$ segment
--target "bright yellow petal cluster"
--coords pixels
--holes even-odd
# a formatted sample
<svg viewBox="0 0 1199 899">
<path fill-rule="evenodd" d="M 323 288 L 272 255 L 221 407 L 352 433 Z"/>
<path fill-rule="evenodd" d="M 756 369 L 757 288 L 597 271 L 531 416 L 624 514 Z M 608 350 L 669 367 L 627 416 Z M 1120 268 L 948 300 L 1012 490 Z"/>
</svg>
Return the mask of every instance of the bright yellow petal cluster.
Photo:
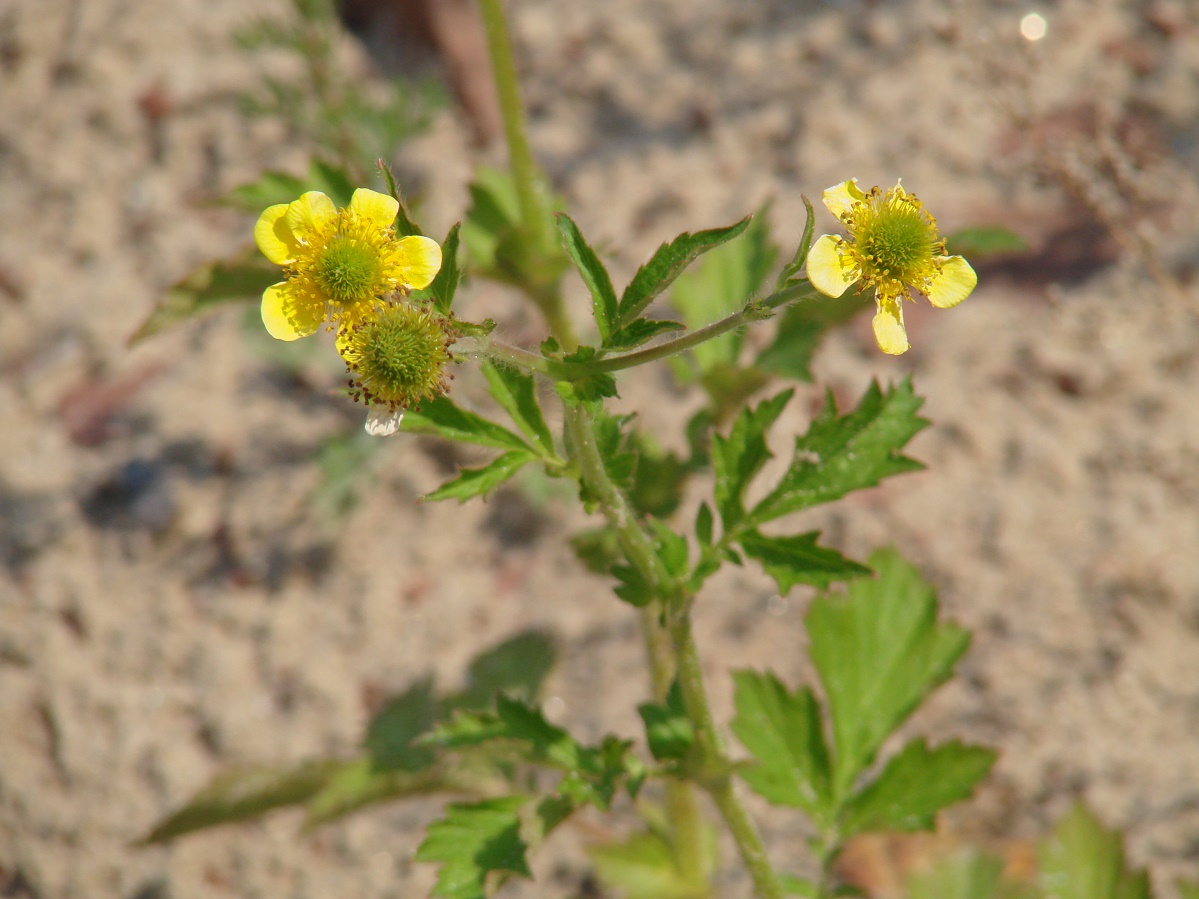
<svg viewBox="0 0 1199 899">
<path fill-rule="evenodd" d="M 355 191 L 348 206 L 339 210 L 326 195 L 318 191 L 307 192 L 294 202 L 272 206 L 264 211 L 255 226 L 254 235 L 259 249 L 270 261 L 284 267 L 287 279 L 265 289 L 262 300 L 261 316 L 270 335 L 288 341 L 312 334 L 326 323 L 344 332 L 365 320 L 388 295 L 427 287 L 441 267 L 441 249 L 435 241 L 418 235 L 397 239 L 392 226 L 398 211 L 398 202 L 392 197 L 362 187 Z"/>
<path fill-rule="evenodd" d="M 852 285 L 875 290 L 877 309 L 872 325 L 878 345 L 885 353 L 899 355 L 910 347 L 903 322 L 902 301 L 913 289 L 939 308 L 951 308 L 966 298 L 975 288 L 978 276 L 962 256 L 948 256 L 934 218 L 916 197 L 906 192 L 900 184 L 885 192 L 876 186 L 864 193 L 853 179 L 831 187 L 823 192 L 823 204 L 846 226 L 850 239 L 832 235 L 821 236 L 812 246 L 806 261 L 808 278 L 813 286 L 830 297 L 839 297 Z"/>
</svg>

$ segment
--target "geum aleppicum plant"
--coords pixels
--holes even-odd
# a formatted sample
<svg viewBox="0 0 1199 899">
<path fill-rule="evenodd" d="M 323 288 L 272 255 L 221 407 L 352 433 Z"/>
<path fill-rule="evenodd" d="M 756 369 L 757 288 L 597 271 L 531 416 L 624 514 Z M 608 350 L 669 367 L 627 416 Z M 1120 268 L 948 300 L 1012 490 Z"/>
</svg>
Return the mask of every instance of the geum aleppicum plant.
<svg viewBox="0 0 1199 899">
<path fill-rule="evenodd" d="M 807 258 L 807 275 L 813 285 L 824 294 L 837 298 L 856 283 L 861 290 L 874 290 L 877 308 L 872 327 L 880 349 L 889 354 L 900 355 L 910 348 L 903 319 L 902 302 L 912 289 L 926 296 L 934 307 L 949 308 L 961 303 L 975 288 L 978 277 L 964 257 L 946 255 L 944 242 L 933 217 L 915 196 L 906 192 L 900 183 L 885 192 L 876 186 L 864 193 L 853 178 L 823 191 L 823 203 L 845 226 L 851 237 L 822 235 L 812 246 Z"/>
</svg>

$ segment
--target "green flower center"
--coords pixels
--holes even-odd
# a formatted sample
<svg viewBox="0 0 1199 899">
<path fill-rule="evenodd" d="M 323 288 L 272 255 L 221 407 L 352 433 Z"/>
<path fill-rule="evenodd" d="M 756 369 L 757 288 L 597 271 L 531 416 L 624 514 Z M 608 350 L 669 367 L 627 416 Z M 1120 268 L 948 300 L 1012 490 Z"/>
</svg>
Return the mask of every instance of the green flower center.
<svg viewBox="0 0 1199 899">
<path fill-rule="evenodd" d="M 446 389 L 444 367 L 449 360 L 448 345 L 452 341 L 443 319 L 405 303 L 398 303 L 387 307 L 350 330 L 341 353 L 353 378 L 350 386 L 368 403 L 375 402 L 397 408 L 406 408 L 426 399 L 443 394 Z"/>
<path fill-rule="evenodd" d="M 320 287 L 329 298 L 344 306 L 361 300 L 374 298 L 380 281 L 381 268 L 378 250 L 346 235 L 336 235 L 319 255 L 313 274 Z"/>
<path fill-rule="evenodd" d="M 900 198 L 886 198 L 876 208 L 871 208 L 855 232 L 855 245 L 875 276 L 910 283 L 919 281 L 932 263 L 936 248 L 937 236 L 935 229 L 918 208 Z"/>
</svg>

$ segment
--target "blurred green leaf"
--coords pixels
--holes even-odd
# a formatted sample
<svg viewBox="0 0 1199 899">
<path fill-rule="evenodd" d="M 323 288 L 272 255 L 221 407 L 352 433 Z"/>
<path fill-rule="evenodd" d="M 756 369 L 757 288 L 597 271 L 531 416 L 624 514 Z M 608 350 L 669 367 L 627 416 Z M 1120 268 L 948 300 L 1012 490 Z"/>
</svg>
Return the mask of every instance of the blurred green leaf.
<svg viewBox="0 0 1199 899">
<path fill-rule="evenodd" d="M 1150 899 L 1149 874 L 1143 869 L 1130 869 L 1124 852 L 1123 839 L 1119 832 L 1106 829 L 1082 804 L 1077 804 L 1057 824 L 1051 836 L 1039 845 L 1040 882 L 1047 895 L 1057 899 Z"/>
<path fill-rule="evenodd" d="M 1190 881 L 1178 880 L 1175 885 L 1181 899 L 1199 899 L 1199 881 Z"/>
<path fill-rule="evenodd" d="M 761 352 L 755 362 L 756 367 L 782 377 L 805 382 L 813 380 L 810 366 L 815 352 L 828 331 L 845 323 L 874 303 L 871 297 L 850 289 L 839 298 L 816 295 L 798 300 L 788 306 L 779 318 L 774 341 Z"/>
<path fill-rule="evenodd" d="M 458 476 L 445 483 L 422 498 L 428 501 L 438 501 L 452 498 L 464 502 L 477 496 L 485 495 L 512 478 L 523 466 L 535 460 L 536 456 L 525 449 L 502 454 L 481 467 L 460 469 Z"/>
<path fill-rule="evenodd" d="M 871 570 L 847 558 L 837 551 L 817 544 L 821 532 L 815 531 L 784 537 L 768 537 L 753 529 L 740 535 L 738 541 L 746 555 L 759 561 L 768 575 L 776 581 L 780 594 L 786 595 L 796 583 L 826 588 L 833 582 L 871 574 Z"/>
<path fill-rule="evenodd" d="M 640 268 L 621 296 L 617 325 L 620 330 L 628 329 L 654 299 L 671 285 L 697 257 L 737 237 L 746 230 L 752 217 L 747 217 L 731 226 L 693 233 L 682 233 L 671 242 L 662 244 L 647 263 Z"/>
<path fill-rule="evenodd" d="M 338 208 L 348 206 L 356 186 L 342 167 L 314 159 L 304 176 L 295 176 L 281 171 L 267 171 L 257 181 L 234 188 L 222 199 L 224 203 L 252 213 L 260 213 L 270 206 L 292 202 L 308 191 L 319 191 L 325 193 Z"/>
<path fill-rule="evenodd" d="M 480 166 L 468 188 L 471 202 L 462 225 L 462 240 L 472 265 L 480 270 L 489 271 L 496 268 L 496 251 L 501 237 L 518 225 L 520 215 L 518 199 L 514 181 L 505 171 Z"/>
<path fill-rule="evenodd" d="M 1006 895 L 1006 891 L 1001 891 L 1002 859 L 973 850 L 967 850 L 940 861 L 930 869 L 910 878 L 908 882 L 908 899 L 1000 899 Z"/>
<path fill-rule="evenodd" d="M 890 759 L 878 777 L 850 800 L 843 813 L 840 833 L 846 838 L 865 831 L 897 830 L 906 832 L 933 829 L 937 812 L 949 805 L 969 797 L 981 780 L 987 776 L 997 757 L 993 750 L 952 741 L 930 750 L 922 738 L 908 743 L 900 753 Z"/>
<path fill-rule="evenodd" d="M 822 594 L 812 604 L 806 618 L 811 658 L 820 676 L 829 706 L 835 749 L 834 796 L 842 802 L 859 776 L 871 764 L 884 740 L 909 716 L 919 703 L 951 675 L 953 666 L 969 646 L 969 633 L 956 625 L 937 622 L 937 600 L 934 590 L 892 549 L 874 552 L 867 562 L 878 576 L 852 580 L 845 594 Z"/>
<path fill-rule="evenodd" d="M 643 703 L 637 707 L 645 727 L 649 748 L 654 759 L 659 761 L 680 760 L 686 757 L 695 742 L 694 730 L 684 708 L 681 691 L 676 679 L 667 695 L 665 704 Z"/>
<path fill-rule="evenodd" d="M 911 438 L 929 423 L 916 414 L 924 400 L 912 391 L 910 379 L 884 392 L 873 382 L 854 411 L 839 416 L 831 391 L 827 397 L 825 407 L 803 436 L 796 439 L 791 465 L 778 484 L 747 516 L 747 523 L 755 526 L 785 515 L 839 498 L 852 491 L 877 485 L 884 477 L 921 469 L 923 465 L 899 453 Z"/>
<path fill-rule="evenodd" d="M 804 897 L 808 899 L 817 899 L 818 895 L 816 886 L 811 882 L 790 874 L 780 873 L 779 878 L 785 895 L 790 895 Z"/>
<path fill-rule="evenodd" d="M 227 260 L 212 262 L 199 267 L 168 291 L 129 339 L 131 345 L 174 325 L 232 303 L 259 301 L 264 290 L 282 279 L 282 273 L 278 266 L 271 264 L 253 247 L 249 247 Z"/>
<path fill-rule="evenodd" d="M 320 790 L 341 767 L 341 763 L 329 759 L 305 763 L 292 769 L 264 766 L 228 771 L 215 778 L 181 808 L 158 823 L 139 841 L 142 845 L 164 842 L 184 834 L 224 824 L 253 819 L 275 808 L 303 803 Z"/>
<path fill-rule="evenodd" d="M 403 693 L 390 699 L 373 717 L 368 725 L 365 746 L 376 769 L 416 771 L 433 764 L 434 754 L 426 748 L 412 745 L 413 740 L 430 729 L 437 720 L 439 708 L 438 702 L 434 695 L 431 678 L 423 678 Z"/>
<path fill-rule="evenodd" d="M 533 376 L 511 367 L 486 360 L 482 367 L 492 395 L 505 410 L 520 429 L 541 451 L 541 455 L 547 458 L 557 458 L 553 437 L 545 422 L 537 395 L 535 382 Z"/>
<path fill-rule="evenodd" d="M 1029 249 L 1027 241 L 1015 232 L 1000 226 L 981 226 L 959 230 L 946 238 L 947 252 L 952 255 L 975 256 L 984 256 L 1023 252 Z"/>
<path fill-rule="evenodd" d="M 498 692 L 526 702 L 534 702 L 539 695 L 545 678 L 555 664 L 557 655 L 553 639 L 544 632 L 532 630 L 522 632 L 477 656 L 471 663 L 468 670 L 468 683 L 465 690 L 445 699 L 443 705 L 446 710 L 461 708 L 490 709 Z"/>
<path fill-rule="evenodd" d="M 713 434 L 711 446 L 711 456 L 715 477 L 714 499 L 726 533 L 731 533 L 740 526 L 745 514 L 744 499 L 747 488 L 768 460 L 773 457 L 765 437 L 794 393 L 788 389 L 754 407 L 745 407 L 734 423 L 728 438 Z"/>
<path fill-rule="evenodd" d="M 446 439 L 506 450 L 514 450 L 531 453 L 532 449 L 523 439 L 499 425 L 461 408 L 444 396 L 422 404 L 420 411 L 408 410 L 403 417 L 402 428 L 405 432 L 428 434 Z"/>
<path fill-rule="evenodd" d="M 485 886 L 489 872 L 500 872 L 532 877 L 525 856 L 527 847 L 520 835 L 520 808 L 528 802 L 524 796 L 498 798 L 475 803 L 453 803 L 448 806 L 445 817 L 429 825 L 426 836 L 415 854 L 416 861 L 442 862 L 437 883 L 431 895 L 448 899 L 486 899 L 487 893 Z"/>
<path fill-rule="evenodd" d="M 628 899 L 691 899 L 708 893 L 705 872 L 681 872 L 676 864 L 672 847 L 665 836 L 651 831 L 643 831 L 622 842 L 588 847 L 588 855 L 601 881 Z"/>
<path fill-rule="evenodd" d="M 464 785 L 455 781 L 446 782 L 444 771 L 437 767 L 427 767 L 416 770 L 380 768 L 370 755 L 339 763 L 321 788 L 305 801 L 306 813 L 303 828 L 305 833 L 372 805 L 409 796 L 426 795 L 443 791 L 462 792 Z"/>
<path fill-rule="evenodd" d="M 734 672 L 736 713 L 731 729 L 754 757 L 756 764 L 739 770 L 740 775 L 752 789 L 772 803 L 803 809 L 818 822 L 828 822 L 832 816 L 831 775 L 829 753 L 824 740 L 819 704 L 810 689 L 802 687 L 791 693 L 772 673 Z"/>
<path fill-rule="evenodd" d="M 618 328 L 617 299 L 607 270 L 594 251 L 585 240 L 574 221 L 563 212 L 557 215 L 558 230 L 562 238 L 564 248 L 591 294 L 593 314 L 602 343 L 607 346 L 612 335 Z"/>
<path fill-rule="evenodd" d="M 581 531 L 572 536 L 570 542 L 578 558 L 589 571 L 599 574 L 606 574 L 621 557 L 619 546 L 615 532 L 608 526 Z"/>
<path fill-rule="evenodd" d="M 639 429 L 632 433 L 632 441 L 636 454 L 636 465 L 629 497 L 636 509 L 643 514 L 664 518 L 673 513 L 681 505 L 683 487 L 691 468 L 687 461 L 670 452 L 663 451 L 653 440 L 651 435 Z"/>
</svg>

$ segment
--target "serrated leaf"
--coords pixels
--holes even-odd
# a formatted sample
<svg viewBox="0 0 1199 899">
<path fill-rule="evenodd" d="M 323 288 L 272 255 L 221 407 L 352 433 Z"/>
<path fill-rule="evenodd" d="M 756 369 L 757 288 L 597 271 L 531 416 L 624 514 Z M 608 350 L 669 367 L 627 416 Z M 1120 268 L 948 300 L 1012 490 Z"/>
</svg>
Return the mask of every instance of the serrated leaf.
<svg viewBox="0 0 1199 899">
<path fill-rule="evenodd" d="M 870 569 L 843 556 L 839 551 L 816 544 L 821 532 L 814 531 L 792 536 L 769 537 L 752 530 L 739 535 L 739 542 L 746 555 L 759 561 L 768 575 L 775 580 L 781 595 L 786 595 L 797 583 L 826 588 L 833 582 L 871 574 Z"/>
<path fill-rule="evenodd" d="M 556 456 L 553 438 L 545 422 L 537 396 L 535 382 L 533 376 L 512 367 L 495 363 L 491 361 L 485 361 L 482 367 L 492 395 L 506 411 L 524 434 L 531 439 L 548 459 Z"/>
<path fill-rule="evenodd" d="M 409 410 L 405 413 L 401 427 L 406 432 L 427 434 L 447 439 L 500 449 L 531 452 L 531 448 L 516 434 L 474 413 L 463 409 L 444 396 L 422 403 L 420 410 Z"/>
<path fill-rule="evenodd" d="M 527 846 L 520 835 L 519 809 L 529 800 L 518 796 L 497 798 L 474 803 L 454 803 L 449 805 L 445 817 L 429 825 L 426 836 L 414 856 L 417 861 L 442 862 L 437 883 L 431 895 L 451 899 L 487 899 L 485 886 L 489 872 L 502 872 L 531 878 L 525 855 Z"/>
<path fill-rule="evenodd" d="M 391 169 L 381 158 L 377 163 L 378 167 L 383 175 L 390 195 L 399 205 L 393 229 L 399 237 L 421 235 L 422 231 L 410 217 L 405 201 L 399 189 Z M 456 238 L 456 227 L 450 233 Z M 448 306 L 443 312 L 448 310 Z"/>
<path fill-rule="evenodd" d="M 431 678 L 425 678 L 415 684 L 402 694 L 392 698 L 374 715 L 368 725 L 365 746 L 375 767 L 380 770 L 396 770 L 417 771 L 433 763 L 435 755 L 426 748 L 412 745 L 413 740 L 430 729 L 438 717 L 439 705 L 433 693 Z"/>
<path fill-rule="evenodd" d="M 1008 893 L 1001 886 L 1004 861 L 1000 858 L 973 850 L 967 850 L 938 861 L 931 869 L 912 876 L 908 882 L 908 899 L 1000 899 Z"/>
<path fill-rule="evenodd" d="M 619 321 L 621 330 L 628 328 L 656 297 L 669 287 L 697 257 L 740 235 L 748 226 L 752 217 L 747 217 L 733 225 L 694 233 L 682 233 L 671 242 L 662 244 L 647 263 L 640 268 L 623 293 L 619 305 Z"/>
<path fill-rule="evenodd" d="M 1047 895 L 1057 899 L 1150 899 L 1149 874 L 1143 869 L 1130 869 L 1125 856 L 1122 836 L 1118 831 L 1106 829 L 1083 805 L 1077 804 L 1058 822 L 1051 836 L 1039 846 L 1040 882 Z"/>
<path fill-rule="evenodd" d="M 612 336 L 607 345 L 610 349 L 629 350 L 641 345 L 660 334 L 686 329 L 682 323 L 669 320 L 660 320 L 641 318 L 633 321 L 623 327 Z"/>
<path fill-rule="evenodd" d="M 318 760 L 292 768 L 261 766 L 225 772 L 212 780 L 208 785 L 190 798 L 184 806 L 158 823 L 138 842 L 143 845 L 163 842 L 188 833 L 224 824 L 253 819 L 273 809 L 302 803 L 319 791 L 342 764 L 331 760 Z"/>
<path fill-rule="evenodd" d="M 459 475 L 423 497 L 426 501 L 437 501 L 454 498 L 463 503 L 472 498 L 487 494 L 510 479 L 525 465 L 535 460 L 536 456 L 526 450 L 520 450 L 502 454 L 480 468 L 469 468 L 461 469 Z"/>
<path fill-rule="evenodd" d="M 937 622 L 937 600 L 934 590 L 894 550 L 880 550 L 867 560 L 878 576 L 851 581 L 845 594 L 822 594 L 812 603 L 806 619 L 811 658 L 820 676 L 829 707 L 835 746 L 834 796 L 842 801 L 860 774 L 872 763 L 882 742 L 907 718 L 920 702 L 951 675 L 953 666 L 969 645 L 969 633 L 956 625 Z"/>
<path fill-rule="evenodd" d="M 772 803 L 803 809 L 818 821 L 828 821 L 832 813 L 830 760 L 823 733 L 819 705 L 811 690 L 803 686 L 792 693 L 772 674 L 740 671 L 734 673 L 736 715 L 731 724 L 732 730 L 754 757 L 756 765 L 739 770 L 739 774 L 751 788 Z"/>
<path fill-rule="evenodd" d="M 952 255 L 982 256 L 1024 252 L 1030 248 L 1027 241 L 1015 232 L 1000 226 L 979 226 L 959 230 L 946 238 L 947 252 Z"/>
<path fill-rule="evenodd" d="M 430 302 L 435 311 L 444 316 L 449 315 L 463 271 L 458 263 L 460 224 L 456 223 L 451 228 L 442 244 L 442 265 L 434 279 L 427 287 L 412 293 L 413 300 Z"/>
<path fill-rule="evenodd" d="M 466 689 L 442 701 L 443 708 L 447 710 L 461 708 L 482 709 L 491 708 L 499 692 L 527 702 L 535 701 L 546 677 L 555 664 L 557 653 L 553 639 L 544 632 L 532 630 L 522 632 L 477 656 L 469 665 Z"/>
<path fill-rule="evenodd" d="M 174 325 L 214 310 L 230 303 L 258 301 L 266 288 L 282 279 L 282 270 L 267 261 L 254 247 L 248 247 L 229 259 L 204 264 L 168 290 L 163 297 L 129 339 L 131 345 Z"/>
<path fill-rule="evenodd" d="M 977 785 L 989 772 L 998 755 L 993 750 L 952 741 L 930 750 L 923 739 L 916 739 L 907 744 L 901 752 L 890 759 L 878 777 L 852 798 L 843 812 L 841 833 L 847 837 L 866 831 L 895 830 L 908 832 L 933 829 L 937 812 L 949 805 L 969 797 Z"/>
<path fill-rule="evenodd" d="M 697 329 L 740 309 L 760 291 L 773 265 L 778 249 L 770 241 L 767 219 L 764 214 L 756 214 L 735 238 L 707 253 L 695 267 L 676 277 L 670 296 L 671 305 L 679 311 L 688 329 Z M 719 364 L 736 366 L 744 336 L 744 330 L 737 330 L 704 342 L 688 353 L 702 373 Z"/>
<path fill-rule="evenodd" d="M 605 346 L 618 327 L 618 313 L 617 300 L 608 272 L 597 255 L 582 236 L 576 224 L 563 212 L 557 216 L 558 228 L 567 254 L 580 274 L 591 295 L 593 312 L 601 340 Z"/>
<path fill-rule="evenodd" d="M 924 401 L 912 391 L 910 380 L 884 391 L 873 381 L 856 409 L 845 415 L 838 415 L 835 402 L 830 392 L 824 409 L 802 437 L 797 438 L 791 465 L 774 490 L 749 513 L 746 524 L 756 526 L 784 515 L 837 499 L 852 491 L 877 485 L 884 477 L 921 469 L 923 465 L 899 453 L 911 438 L 929 423 L 915 414 Z"/>
<path fill-rule="evenodd" d="M 657 761 L 680 760 L 685 758 L 695 743 L 694 730 L 684 708 L 681 691 L 676 679 L 667 695 L 665 704 L 643 703 L 637 707 L 646 729 L 647 741 L 652 755 Z"/>
<path fill-rule="evenodd" d="M 805 382 L 813 381 L 810 365 L 814 355 L 824 337 L 830 330 L 843 324 L 873 305 L 872 297 L 854 291 L 847 291 L 837 299 L 818 294 L 813 287 L 813 295 L 799 299 L 788 305 L 779 318 L 774 341 L 759 354 L 755 362 L 756 367 L 782 377 Z"/>
<path fill-rule="evenodd" d="M 681 872 L 676 865 L 672 847 L 664 836 L 647 830 L 637 834 L 622 842 L 590 847 L 587 852 L 598 876 L 605 885 L 620 892 L 628 899 L 693 899 L 708 892 L 703 874 L 698 872 Z"/>
<path fill-rule="evenodd" d="M 710 451 L 715 477 L 714 499 L 726 533 L 731 533 L 739 526 L 744 516 L 744 497 L 749 484 L 772 455 L 766 441 L 767 434 L 792 396 L 794 391 L 787 390 L 753 408 L 744 408 L 726 438 L 713 434 Z"/>
</svg>

